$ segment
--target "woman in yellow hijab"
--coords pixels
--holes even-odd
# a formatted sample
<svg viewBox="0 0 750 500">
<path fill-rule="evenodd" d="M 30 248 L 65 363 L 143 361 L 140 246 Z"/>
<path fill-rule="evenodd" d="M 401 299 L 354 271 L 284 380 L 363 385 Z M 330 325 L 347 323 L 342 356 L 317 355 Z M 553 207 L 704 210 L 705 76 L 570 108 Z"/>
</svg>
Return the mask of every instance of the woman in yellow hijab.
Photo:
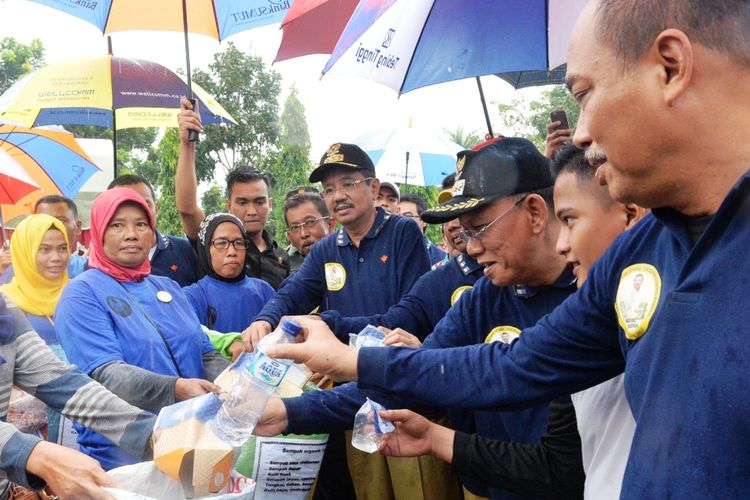
<svg viewBox="0 0 750 500">
<path fill-rule="evenodd" d="M 63 289 L 68 282 L 67 265 L 70 254 L 65 228 L 59 220 L 49 215 L 37 214 L 27 218 L 18 225 L 11 240 L 11 254 L 15 275 L 10 283 L 0 286 L 0 291 L 5 297 L 6 301 L 12 301 L 24 312 L 32 327 L 62 361 L 67 361 L 55 332 L 53 314 Z M 63 439 L 60 413 L 47 409 L 47 440 L 60 443 Z"/>
<path fill-rule="evenodd" d="M 51 346 L 59 343 L 54 330 L 53 315 L 64 286 L 68 283 L 67 264 L 70 253 L 63 224 L 55 218 L 45 214 L 37 214 L 27 218 L 18 225 L 11 240 L 11 254 L 15 274 L 11 282 L 0 287 L 0 291 L 25 313 L 35 331 Z"/>
</svg>

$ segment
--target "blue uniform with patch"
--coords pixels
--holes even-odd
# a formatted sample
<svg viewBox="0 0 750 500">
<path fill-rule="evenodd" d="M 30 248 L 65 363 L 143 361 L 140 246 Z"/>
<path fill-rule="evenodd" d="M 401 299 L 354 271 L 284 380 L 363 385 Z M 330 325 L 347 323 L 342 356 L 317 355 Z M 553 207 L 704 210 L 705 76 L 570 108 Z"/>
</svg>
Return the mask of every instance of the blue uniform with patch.
<svg viewBox="0 0 750 500">
<path fill-rule="evenodd" d="M 744 498 L 750 489 L 750 385 L 748 379 L 750 309 L 744 291 L 750 280 L 750 232 L 746 224 L 750 217 L 750 174 L 745 174 L 735 185 L 696 244 L 692 245 L 686 217 L 669 208 L 656 209 L 636 227 L 624 233 L 592 268 L 582 289 L 508 347 L 497 343 L 488 346 L 446 350 L 368 349 L 361 351 L 358 364 L 359 386 L 367 390 L 387 389 L 422 401 L 474 407 L 515 407 L 575 392 L 600 383 L 625 370 L 625 392 L 637 423 L 620 498 Z M 646 306 L 641 308 L 631 295 L 637 274 L 642 275 Z M 442 388 L 458 379 L 462 386 L 447 394 Z"/>
<path fill-rule="evenodd" d="M 314 244 L 299 270 L 285 281 L 283 286 L 267 304 L 256 318 L 277 325 L 282 315 L 297 314 L 306 314 L 322 304 L 325 310 L 337 310 L 342 316 L 369 315 L 384 312 L 401 298 L 430 266 L 419 227 L 408 219 L 390 214 L 378 206 L 375 220 L 367 235 L 360 242 L 359 247 L 355 246 L 343 228 Z"/>
<path fill-rule="evenodd" d="M 488 278 L 481 278 L 445 316 L 425 340 L 422 349 L 447 351 L 449 347 L 476 345 L 501 339 L 499 333 L 503 331 L 517 331 L 533 325 L 561 303 L 576 290 L 575 278 L 567 267 L 557 280 L 551 286 L 535 288 L 526 286 L 495 287 Z M 456 429 L 499 440 L 535 444 L 547 429 L 549 406 L 545 403 L 515 411 L 475 411 L 472 416 L 467 412 L 453 412 L 451 416 Z M 364 395 L 351 383 L 331 391 L 323 391 L 285 400 L 289 422 L 288 431 L 297 433 L 326 430 L 320 428 L 320 422 L 330 422 L 326 425 L 351 426 L 352 418 L 364 400 Z M 463 477 L 462 481 L 473 493 L 497 499 L 514 499 L 518 497 L 502 490 L 489 487 Z M 391 408 L 419 405 L 420 401 L 417 397 L 405 404 L 400 400 L 386 397 L 380 392 L 369 397 Z M 433 392 L 461 394 L 461 380 L 433 382 Z M 433 400 L 432 405 L 448 408 L 452 405 Z"/>
<path fill-rule="evenodd" d="M 194 250 L 187 238 L 168 235 L 163 235 L 157 229 L 156 233 L 157 245 L 153 255 L 150 260 L 151 264 L 151 274 L 170 278 L 177 282 L 180 286 L 187 286 L 197 281 L 197 258 Z"/>
<path fill-rule="evenodd" d="M 369 324 L 386 327 L 392 329 L 401 328 L 422 339 L 430 333 L 451 307 L 465 291 L 469 290 L 482 275 L 483 267 L 467 254 L 463 253 L 441 266 L 424 274 L 398 303 L 390 307 L 385 313 L 368 316 L 344 317 L 337 311 L 327 311 L 319 314 L 339 338 L 348 342 L 348 333 L 357 333 Z"/>
<path fill-rule="evenodd" d="M 502 332 L 510 332 L 508 340 L 512 340 L 514 332 L 533 325 L 542 317 L 554 309 L 576 290 L 576 280 L 568 267 L 553 284 L 546 287 L 535 288 L 521 285 L 502 287 L 495 287 L 489 278 L 484 277 L 477 281 L 473 289 L 453 308 L 424 341 L 423 347 L 429 349 L 441 349 L 500 341 Z M 467 432 L 474 432 L 480 436 L 507 442 L 536 443 L 548 428 L 548 403 L 530 408 L 511 412 L 487 411 L 474 411 L 472 416 L 461 411 L 451 415 L 454 428 Z M 463 484 L 474 493 L 496 499 L 515 499 L 520 497 L 496 488 L 489 488 L 478 482 L 462 477 Z"/>
<path fill-rule="evenodd" d="M 196 283 L 183 289 L 194 309 L 200 323 L 213 330 L 220 332 L 240 332 L 247 328 L 268 300 L 274 295 L 275 291 L 267 282 L 258 279 L 245 276 L 243 280 L 236 282 L 227 282 L 218 280 L 210 276 L 205 276 Z"/>
<path fill-rule="evenodd" d="M 215 350 L 203 332 L 188 300 L 175 281 L 159 276 L 148 276 L 141 281 L 120 283 L 99 270 L 90 269 L 68 284 L 64 290 L 56 310 L 55 318 L 57 334 L 70 362 L 89 375 L 102 365 L 115 361 L 121 361 L 162 375 L 190 378 L 205 378 L 201 355 Z M 137 458 L 129 455 L 114 446 L 109 440 L 90 430 L 77 425 L 79 446 L 83 452 L 100 461 L 105 469 L 137 462 Z M 166 302 L 157 300 L 156 295 L 158 291 L 167 291 L 173 300 Z"/>
</svg>

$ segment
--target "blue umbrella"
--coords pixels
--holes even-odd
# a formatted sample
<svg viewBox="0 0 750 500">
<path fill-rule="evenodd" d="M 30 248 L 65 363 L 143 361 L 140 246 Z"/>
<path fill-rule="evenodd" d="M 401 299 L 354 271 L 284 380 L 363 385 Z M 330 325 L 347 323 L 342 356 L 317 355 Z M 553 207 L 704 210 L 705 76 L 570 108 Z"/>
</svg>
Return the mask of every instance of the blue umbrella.
<svg viewBox="0 0 750 500">
<path fill-rule="evenodd" d="M 466 0 L 459 2 L 452 0 L 361 0 L 322 72 L 356 75 L 384 84 L 401 93 L 438 83 L 485 75 L 532 70 L 547 71 L 565 62 L 567 44 L 575 19 L 587 0 Z"/>
</svg>

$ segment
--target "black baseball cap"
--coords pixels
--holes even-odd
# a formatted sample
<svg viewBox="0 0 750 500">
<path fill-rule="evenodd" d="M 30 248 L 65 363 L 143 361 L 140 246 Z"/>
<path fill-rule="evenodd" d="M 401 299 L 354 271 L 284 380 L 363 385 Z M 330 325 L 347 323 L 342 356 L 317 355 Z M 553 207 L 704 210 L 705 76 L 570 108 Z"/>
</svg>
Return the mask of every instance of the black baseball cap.
<svg viewBox="0 0 750 500">
<path fill-rule="evenodd" d="M 457 162 L 455 183 L 451 191 L 452 197 L 439 205 L 424 212 L 421 218 L 426 222 L 432 224 L 447 222 L 463 214 L 483 207 L 495 200 L 510 195 L 529 192 L 553 186 L 554 182 L 550 168 L 551 162 L 541 154 L 531 141 L 521 138 L 497 138 L 469 150 L 462 151 L 457 154 Z"/>
<path fill-rule="evenodd" d="M 318 167 L 309 175 L 309 182 L 322 182 L 324 175 L 334 167 L 348 167 L 355 171 L 361 171 L 367 175 L 375 176 L 375 167 L 367 153 L 358 146 L 353 144 L 341 143 L 336 143 L 331 145 L 321 159 Z"/>
</svg>

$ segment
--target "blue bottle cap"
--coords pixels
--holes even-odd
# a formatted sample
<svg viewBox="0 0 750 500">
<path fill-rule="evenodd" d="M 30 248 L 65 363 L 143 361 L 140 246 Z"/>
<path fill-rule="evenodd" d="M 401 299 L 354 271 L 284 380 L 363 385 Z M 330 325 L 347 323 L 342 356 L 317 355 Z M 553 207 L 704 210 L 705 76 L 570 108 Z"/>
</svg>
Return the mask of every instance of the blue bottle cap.
<svg viewBox="0 0 750 500">
<path fill-rule="evenodd" d="M 293 320 L 285 320 L 281 325 L 283 330 L 287 333 L 295 337 L 298 335 L 302 328 L 300 324 Z"/>
</svg>

